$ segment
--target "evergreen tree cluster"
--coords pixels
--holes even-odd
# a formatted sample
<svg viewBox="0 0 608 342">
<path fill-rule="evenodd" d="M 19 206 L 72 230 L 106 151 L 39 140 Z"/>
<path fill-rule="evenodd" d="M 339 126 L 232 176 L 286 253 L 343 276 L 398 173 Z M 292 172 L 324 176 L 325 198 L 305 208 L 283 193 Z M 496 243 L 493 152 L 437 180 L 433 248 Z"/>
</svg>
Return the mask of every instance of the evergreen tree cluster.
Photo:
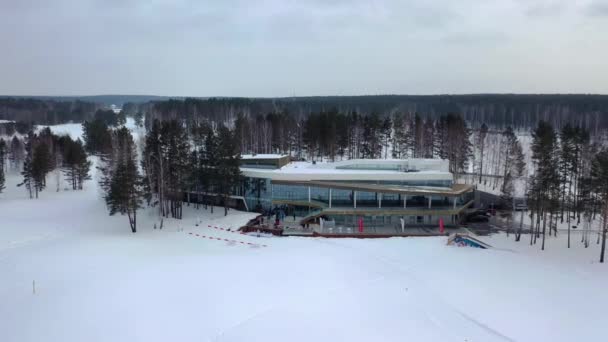
<svg viewBox="0 0 608 342">
<path fill-rule="evenodd" d="M 84 181 L 90 179 L 89 173 L 91 164 L 84 149 L 83 144 L 78 138 L 75 142 L 68 136 L 56 136 L 48 127 L 37 133 L 30 131 L 23 142 L 15 136 L 11 141 L 10 155 L 8 159 L 12 165 L 21 165 L 21 174 L 24 180 L 17 186 L 24 186 L 29 194 L 30 198 L 38 198 L 40 192 L 47 187 L 47 176 L 52 170 L 62 171 L 66 179 L 72 186 L 74 190 L 81 189 Z"/>
<path fill-rule="evenodd" d="M 103 122 L 107 126 L 116 127 L 124 125 L 126 122 L 126 116 L 125 112 L 116 113 L 112 110 L 99 109 L 95 113 L 92 121 L 99 121 Z"/>
<path fill-rule="evenodd" d="M 105 120 L 99 119 L 91 121 L 86 121 L 82 124 L 83 132 L 83 138 L 86 151 L 91 154 L 96 155 L 107 153 L 109 153 L 112 147 L 111 142 L 110 129 Z"/>
<path fill-rule="evenodd" d="M 162 121 L 155 120 L 146 136 L 142 162 L 142 168 L 144 172 L 145 185 L 149 205 L 158 205 L 160 215 L 182 218 L 182 205 L 185 193 L 189 195 L 193 193 L 207 200 L 218 197 L 222 198 L 226 214 L 228 206 L 227 200 L 241 181 L 239 165 L 240 153 L 235 131 L 221 125 L 214 127 L 207 122 L 202 122 L 187 129 L 176 120 Z"/>
<path fill-rule="evenodd" d="M 21 121 L 6 121 L 4 122 L 0 121 L 0 136 L 12 136 L 16 133 L 19 133 L 21 135 L 26 135 L 33 127 L 33 123 L 29 122 Z"/>
<path fill-rule="evenodd" d="M 74 141 L 68 136 L 63 136 L 59 138 L 59 144 L 61 152 L 61 169 L 65 176 L 65 178 L 71 185 L 73 190 L 82 190 L 84 181 L 91 179 L 89 172 L 90 171 L 91 163 L 87 158 L 87 154 L 84 148 L 84 145 L 80 139 Z"/>
<path fill-rule="evenodd" d="M 599 143 L 591 141 L 589 131 L 579 126 L 565 125 L 557 132 L 549 122 L 540 121 L 532 133 L 533 140 L 531 147 L 534 172 L 529 179 L 527 198 L 530 211 L 531 230 L 530 244 L 535 244 L 538 238 L 542 236 L 541 250 L 545 248 L 545 234 L 557 234 L 557 222 L 567 222 L 568 230 L 567 247 L 571 247 L 571 227 L 584 225 L 581 241 L 587 248 L 589 244 L 591 223 L 599 214 L 602 218 L 602 227 L 597 236 L 597 243 L 602 242 L 600 262 L 604 261 L 606 230 L 606 219 L 608 204 L 608 191 L 605 186 L 608 182 L 608 151 L 603 150 L 598 153 Z"/>
<path fill-rule="evenodd" d="M 100 105 L 89 101 L 73 100 L 56 100 L 45 98 L 0 97 L 0 120 L 6 120 L 17 121 L 17 125 L 13 126 L 22 134 L 26 134 L 28 130 L 22 130 L 19 126 L 27 125 L 31 127 L 32 123 L 47 125 L 53 125 L 71 122 L 81 122 L 91 118 Z"/>
</svg>

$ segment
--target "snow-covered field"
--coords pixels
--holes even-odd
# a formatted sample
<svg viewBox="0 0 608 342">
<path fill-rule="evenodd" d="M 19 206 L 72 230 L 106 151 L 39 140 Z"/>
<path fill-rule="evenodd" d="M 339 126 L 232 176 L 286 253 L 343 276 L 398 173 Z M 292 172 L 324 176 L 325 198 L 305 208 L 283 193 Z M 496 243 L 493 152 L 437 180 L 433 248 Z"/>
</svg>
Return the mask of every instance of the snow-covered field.
<svg viewBox="0 0 608 342">
<path fill-rule="evenodd" d="M 0 301 L 0 330 L 3 341 L 251 341 L 321 341 L 325 340 L 378 341 L 570 341 L 575 340 L 600 341 L 608 319 L 607 266 L 596 263 L 598 247 L 567 249 L 555 238 L 548 240 L 548 250 L 541 252 L 523 242 L 516 244 L 502 235 L 484 239 L 499 249 L 488 250 L 448 247 L 444 238 L 400 238 L 371 240 L 253 237 L 219 230 L 208 226 L 237 227 L 251 218 L 253 214 L 232 211 L 225 218 L 221 209 L 212 214 L 204 210 L 187 209 L 183 221 L 167 220 L 162 231 L 152 229 L 158 221 L 152 209 L 142 214 L 138 233 L 131 234 L 125 217 L 108 217 L 94 183 L 89 182 L 83 192 L 45 190 L 38 201 L 27 199 L 24 189 L 14 187 L 17 176 L 10 176 L 6 194 L 0 195 Z M 203 238 L 190 233 L 240 242 Z"/>
<path fill-rule="evenodd" d="M 138 217 L 138 233 L 131 234 L 126 217 L 109 217 L 95 182 L 86 182 L 84 191 L 55 191 L 54 178 L 38 200 L 28 200 L 24 189 L 15 187 L 19 176 L 9 174 L 6 192 L 0 195 L 0 342 L 62 341 L 394 341 L 604 341 L 608 319 L 608 265 L 597 263 L 599 251 L 595 244 L 586 250 L 576 242 L 573 249 L 565 249 L 564 235 L 548 239 L 546 252 L 524 241 L 517 243 L 501 234 L 483 239 L 497 249 L 485 250 L 446 246 L 446 238 L 337 239 L 257 237 L 212 228 L 237 228 L 254 215 L 231 210 L 226 218 L 218 207 L 214 214 L 189 207 L 184 210 L 184 220 L 165 220 L 163 231 L 152 227 L 160 222 L 151 208 Z"/>
</svg>

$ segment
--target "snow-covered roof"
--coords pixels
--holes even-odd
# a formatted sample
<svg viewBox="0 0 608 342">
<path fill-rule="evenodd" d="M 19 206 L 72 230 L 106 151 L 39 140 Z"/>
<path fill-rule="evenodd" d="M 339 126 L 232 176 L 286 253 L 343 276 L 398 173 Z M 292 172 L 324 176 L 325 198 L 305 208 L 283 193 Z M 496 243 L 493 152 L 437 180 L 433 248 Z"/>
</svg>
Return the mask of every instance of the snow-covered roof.
<svg viewBox="0 0 608 342">
<path fill-rule="evenodd" d="M 408 160 L 390 159 L 381 160 L 375 159 L 356 159 L 339 162 L 324 162 L 314 164 L 310 162 L 292 162 L 279 169 L 262 169 L 242 167 L 241 171 L 246 177 L 267 178 L 275 180 L 296 181 L 327 180 L 452 180 L 453 176 L 447 169 L 447 161 L 427 159 L 412 159 Z"/>
<path fill-rule="evenodd" d="M 245 155 L 241 155 L 241 159 L 277 159 L 281 158 L 288 157 L 288 155 L 274 154 L 243 154 Z"/>
</svg>

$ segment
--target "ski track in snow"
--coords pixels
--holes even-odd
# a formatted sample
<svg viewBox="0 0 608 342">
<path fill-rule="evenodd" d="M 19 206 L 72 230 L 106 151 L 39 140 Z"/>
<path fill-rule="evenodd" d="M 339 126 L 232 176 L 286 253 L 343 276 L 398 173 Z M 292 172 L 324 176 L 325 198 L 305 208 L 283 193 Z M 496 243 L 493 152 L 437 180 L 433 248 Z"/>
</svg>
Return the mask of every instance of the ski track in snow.
<svg viewBox="0 0 608 342">
<path fill-rule="evenodd" d="M 485 331 L 505 341 L 514 341 L 514 340 L 503 334 L 497 331 L 449 304 L 442 299 L 442 295 L 431 290 L 424 280 L 418 277 L 413 273 L 414 267 L 410 266 L 405 268 L 398 261 L 376 255 L 369 251 L 363 248 L 356 251 L 364 251 L 366 255 L 373 258 L 390 267 L 404 278 L 409 278 L 408 284 L 413 284 L 422 285 L 423 295 L 429 302 L 434 301 L 438 304 L 443 307 L 442 311 L 449 310 L 455 312 L 471 323 Z M 440 320 L 436 319 L 435 316 L 423 308 L 420 308 L 425 311 L 426 316 L 439 327 L 442 327 Z M 354 249 L 354 247 L 345 245 L 332 241 L 331 244 L 344 248 Z M 320 240 L 323 242 L 328 243 L 329 241 Z"/>
</svg>

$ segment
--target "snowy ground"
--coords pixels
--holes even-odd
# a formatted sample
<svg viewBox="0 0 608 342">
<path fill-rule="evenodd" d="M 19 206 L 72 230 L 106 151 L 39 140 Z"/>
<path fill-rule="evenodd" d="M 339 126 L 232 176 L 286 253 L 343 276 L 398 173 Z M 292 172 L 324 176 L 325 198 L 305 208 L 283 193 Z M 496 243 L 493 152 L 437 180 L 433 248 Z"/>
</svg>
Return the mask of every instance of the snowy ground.
<svg viewBox="0 0 608 342">
<path fill-rule="evenodd" d="M 183 221 L 167 220 L 162 231 L 152 227 L 160 222 L 152 209 L 140 214 L 137 234 L 130 233 L 126 217 L 109 217 L 95 183 L 87 181 L 84 191 L 56 191 L 55 178 L 49 178 L 49 185 L 38 200 L 28 200 L 24 189 L 15 187 L 19 176 L 9 174 L 6 191 L 0 198 L 0 342 L 57 341 L 308 341 L 604 341 L 608 310 L 608 265 L 596 263 L 600 252 L 595 243 L 585 250 L 576 242 L 573 249 L 565 249 L 565 234 L 547 240 L 547 250 L 529 246 L 525 235 L 519 244 L 500 234 L 483 239 L 497 249 L 484 250 L 446 246 L 446 238 L 338 239 L 255 237 L 213 228 L 235 228 L 245 223 L 253 214 L 233 211 L 226 218 L 218 207 L 214 213 L 186 208 Z"/>
<path fill-rule="evenodd" d="M 3 341 L 251 341 L 339 341 L 544 341 L 601 340 L 608 317 L 608 297 L 605 288 L 608 278 L 608 266 L 597 264 L 597 246 L 566 250 L 559 240 L 551 239 L 544 253 L 524 242 L 516 244 L 502 235 L 485 239 L 500 249 L 488 250 L 448 247 L 444 238 L 342 239 L 285 238 L 253 237 L 220 230 L 212 227 L 237 227 L 250 219 L 251 214 L 231 211 L 227 218 L 218 209 L 213 216 L 204 210 L 187 209 L 183 221 L 168 220 L 162 231 L 151 228 L 157 220 L 152 210 L 142 214 L 138 234 L 130 233 L 126 217 L 108 217 L 95 184 L 89 182 L 83 192 L 45 190 L 38 201 L 27 199 L 24 189 L 15 187 L 17 176 L 9 176 L 8 193 L 0 195 L 0 275 L 0 330 Z M 199 235 L 230 240 L 208 239 Z M 199 218 L 203 224 L 194 226 Z"/>
</svg>

